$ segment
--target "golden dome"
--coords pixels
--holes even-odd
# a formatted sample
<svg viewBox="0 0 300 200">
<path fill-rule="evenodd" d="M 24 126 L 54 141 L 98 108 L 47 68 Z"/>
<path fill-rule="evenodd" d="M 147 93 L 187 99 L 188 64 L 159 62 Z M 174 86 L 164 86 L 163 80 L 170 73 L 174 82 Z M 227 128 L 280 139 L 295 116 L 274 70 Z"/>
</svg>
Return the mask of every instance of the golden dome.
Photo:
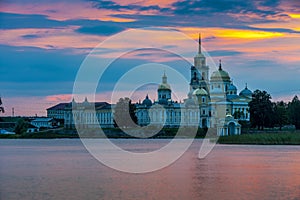
<svg viewBox="0 0 300 200">
<path fill-rule="evenodd" d="M 163 83 L 159 85 L 158 90 L 167 90 L 165 89 L 170 90 L 171 90 L 171 89 L 170 85 L 166 83 Z"/>
<path fill-rule="evenodd" d="M 200 96 L 204 96 L 208 95 L 208 93 L 205 89 L 201 88 L 200 90 L 199 88 L 197 89 L 193 92 L 193 95 Z"/>
<path fill-rule="evenodd" d="M 228 73 L 229 72 L 224 71 L 222 68 L 221 63 L 221 59 L 220 62 L 219 69 L 213 72 L 211 76 L 211 81 L 230 81 L 230 77 Z"/>
</svg>

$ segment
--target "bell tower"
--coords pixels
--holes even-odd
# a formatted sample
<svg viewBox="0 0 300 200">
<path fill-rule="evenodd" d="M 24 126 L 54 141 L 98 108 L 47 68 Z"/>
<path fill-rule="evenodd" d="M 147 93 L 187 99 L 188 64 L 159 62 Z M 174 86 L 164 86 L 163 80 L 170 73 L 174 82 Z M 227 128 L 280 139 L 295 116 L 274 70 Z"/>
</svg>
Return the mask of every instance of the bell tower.
<svg viewBox="0 0 300 200">
<path fill-rule="evenodd" d="M 208 81 L 208 76 L 209 68 L 206 64 L 206 57 L 202 54 L 201 33 L 199 33 L 198 44 L 198 53 L 194 58 L 194 65 L 199 71 L 201 76 L 200 80 Z"/>
<path fill-rule="evenodd" d="M 191 67 L 191 76 L 190 87 L 190 91 L 188 96 L 191 96 L 192 92 L 198 88 L 202 88 L 209 92 L 209 68 L 206 64 L 206 58 L 202 53 L 201 35 L 199 32 L 198 45 L 198 52 L 196 56 L 194 58 L 194 66 Z"/>
<path fill-rule="evenodd" d="M 172 93 L 170 85 L 167 82 L 167 77 L 165 73 L 165 71 L 162 77 L 162 82 L 159 86 L 157 91 L 158 93 L 158 100 L 160 104 L 167 104 L 171 99 L 171 93 Z"/>
</svg>

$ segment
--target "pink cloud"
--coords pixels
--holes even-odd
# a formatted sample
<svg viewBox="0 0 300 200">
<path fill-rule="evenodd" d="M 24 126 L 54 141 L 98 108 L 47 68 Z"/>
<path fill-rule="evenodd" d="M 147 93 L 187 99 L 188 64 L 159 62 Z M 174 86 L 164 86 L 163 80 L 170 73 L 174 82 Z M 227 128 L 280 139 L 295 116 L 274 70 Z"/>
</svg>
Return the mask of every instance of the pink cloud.
<svg viewBox="0 0 300 200">
<path fill-rule="evenodd" d="M 57 21 L 80 19 L 85 19 L 106 21 L 123 22 L 130 22 L 135 21 L 134 19 L 117 17 L 113 17 L 112 15 L 117 14 L 151 14 L 151 11 L 146 11 L 148 10 L 138 12 L 128 9 L 123 9 L 120 11 L 116 11 L 110 10 L 103 8 L 100 9 L 96 7 L 94 3 L 86 1 L 76 0 L 70 1 L 48 1 L 47 3 L 43 2 L 26 2 L 26 1 L 15 3 L 11 2 L 7 2 L 1 3 L 0 12 L 6 12 L 22 14 L 39 14 L 47 16 L 48 19 L 59 20 Z"/>
<path fill-rule="evenodd" d="M 44 29 L 32 29 L 34 28 L 26 29 L 20 29 L 0 30 L 1 40 L 0 38 L 0 43 L 3 44 L 15 46 L 33 46 L 48 49 L 56 48 L 54 49 L 73 48 L 93 48 L 99 44 L 104 38 L 104 37 L 93 35 L 83 35 L 74 31 L 79 27 L 72 26 L 72 27 Z M 23 38 L 24 35 L 38 35 L 39 37 L 28 39 Z"/>
<path fill-rule="evenodd" d="M 72 94 L 60 94 L 56 95 L 46 96 L 45 99 L 47 102 L 56 102 L 54 103 L 61 102 L 67 102 L 71 101 L 72 97 Z"/>
</svg>

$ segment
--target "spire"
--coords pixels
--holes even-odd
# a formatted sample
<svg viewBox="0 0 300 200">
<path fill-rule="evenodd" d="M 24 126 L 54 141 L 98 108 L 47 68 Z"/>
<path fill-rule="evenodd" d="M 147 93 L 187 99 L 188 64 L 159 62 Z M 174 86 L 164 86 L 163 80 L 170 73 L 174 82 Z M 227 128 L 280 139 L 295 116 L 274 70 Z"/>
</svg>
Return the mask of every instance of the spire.
<svg viewBox="0 0 300 200">
<path fill-rule="evenodd" d="M 249 89 L 247 87 L 247 83 L 245 83 L 245 89 Z"/>
<path fill-rule="evenodd" d="M 84 102 L 88 102 L 88 100 L 86 96 Z"/>
<path fill-rule="evenodd" d="M 201 33 L 199 33 L 198 47 L 198 53 L 201 54 Z"/>
<path fill-rule="evenodd" d="M 219 61 L 219 70 L 222 70 L 222 66 L 221 59 Z"/>
<path fill-rule="evenodd" d="M 164 74 L 162 78 L 162 83 L 167 83 L 167 77 L 165 73 L 165 72 L 164 70 Z"/>
<path fill-rule="evenodd" d="M 72 107 L 76 105 L 76 103 L 74 97 L 72 99 L 71 105 Z"/>
</svg>

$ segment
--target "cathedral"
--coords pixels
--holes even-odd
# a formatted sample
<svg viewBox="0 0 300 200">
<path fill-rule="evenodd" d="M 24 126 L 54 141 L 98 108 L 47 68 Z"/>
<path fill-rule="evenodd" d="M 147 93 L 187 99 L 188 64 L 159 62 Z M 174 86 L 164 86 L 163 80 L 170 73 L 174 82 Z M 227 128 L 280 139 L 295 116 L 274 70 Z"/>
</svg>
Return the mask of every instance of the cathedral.
<svg viewBox="0 0 300 200">
<path fill-rule="evenodd" d="M 156 101 L 152 102 L 147 95 L 144 100 L 136 105 L 136 115 L 138 119 L 138 124 L 142 126 L 150 125 L 161 124 L 163 121 L 165 127 L 191 126 L 197 126 L 201 128 L 216 128 L 218 135 L 232 135 L 241 133 L 241 126 L 238 122 L 238 120 L 250 121 L 250 115 L 248 103 L 251 101 L 252 93 L 246 86 L 238 95 L 237 88 L 233 83 L 228 73 L 222 67 L 222 63 L 220 61 L 218 70 L 214 71 L 209 78 L 209 67 L 206 63 L 206 59 L 201 50 L 201 35 L 199 35 L 198 52 L 194 59 L 194 64 L 190 69 L 190 89 L 183 103 L 174 102 L 172 99 L 172 89 L 167 81 L 167 75 L 164 73 L 162 77 L 162 82 L 157 88 L 158 98 Z"/>
<path fill-rule="evenodd" d="M 151 125 L 152 126 L 176 127 L 183 126 L 195 126 L 201 128 L 216 128 L 218 136 L 229 135 L 236 135 L 241 133 L 241 126 L 238 122 L 239 120 L 250 121 L 250 115 L 248 103 L 251 101 L 252 93 L 246 86 L 238 95 L 237 88 L 233 83 L 228 73 L 224 70 L 220 61 L 218 69 L 209 76 L 209 67 L 206 62 L 206 58 L 201 51 L 201 35 L 199 35 L 198 52 L 194 59 L 194 64 L 190 69 L 190 77 L 189 90 L 187 94 L 187 98 L 182 102 L 177 102 L 172 99 L 172 89 L 168 82 L 167 74 L 163 74 L 161 83 L 157 89 L 157 100 L 151 101 L 148 94 L 142 102 L 136 103 L 136 108 L 135 113 L 138 125 L 143 126 Z M 47 109 L 47 116 L 59 119 L 64 119 L 64 124 L 66 128 L 74 128 L 74 118 L 79 119 L 85 127 L 93 127 L 100 126 L 104 128 L 114 127 L 114 105 L 104 102 L 88 102 L 87 98 L 81 103 L 73 101 L 69 103 L 62 103 Z"/>
</svg>

